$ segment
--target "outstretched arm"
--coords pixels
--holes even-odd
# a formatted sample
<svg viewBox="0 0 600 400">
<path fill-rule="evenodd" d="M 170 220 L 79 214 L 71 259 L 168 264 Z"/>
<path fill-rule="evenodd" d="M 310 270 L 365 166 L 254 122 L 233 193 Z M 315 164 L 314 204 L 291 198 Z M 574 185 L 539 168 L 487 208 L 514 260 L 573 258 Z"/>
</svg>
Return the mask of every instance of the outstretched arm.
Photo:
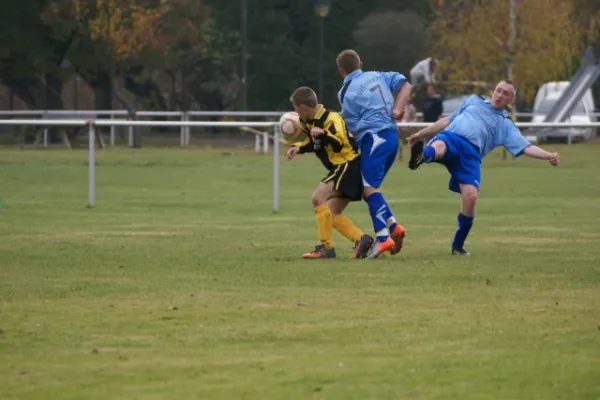
<svg viewBox="0 0 600 400">
<path fill-rule="evenodd" d="M 436 134 L 446 128 L 450 123 L 450 119 L 447 117 L 443 117 L 431 125 L 421 130 L 407 138 L 409 146 L 412 146 L 417 141 L 429 136 Z"/>
<path fill-rule="evenodd" d="M 550 164 L 555 166 L 560 162 L 560 158 L 558 153 L 551 153 L 544 150 L 534 145 L 530 145 L 524 149 L 524 154 L 530 157 L 543 160 L 549 160 Z"/>
</svg>

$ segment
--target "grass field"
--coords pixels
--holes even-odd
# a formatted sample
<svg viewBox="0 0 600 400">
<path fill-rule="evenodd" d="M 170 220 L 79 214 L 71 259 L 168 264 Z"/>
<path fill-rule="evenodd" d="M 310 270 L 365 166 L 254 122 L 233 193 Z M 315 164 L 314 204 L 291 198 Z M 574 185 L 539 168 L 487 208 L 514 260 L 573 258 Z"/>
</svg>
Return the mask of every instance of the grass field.
<svg viewBox="0 0 600 400">
<path fill-rule="evenodd" d="M 546 163 L 528 159 L 502 161 L 499 151 L 484 161 L 479 212 L 466 248 L 474 254 L 471 258 L 450 257 L 449 246 L 455 227 L 458 197 L 448 191 L 446 169 L 432 164 L 412 173 L 401 160 L 391 171 L 383 190 L 408 235 L 404 252 L 372 261 L 350 261 L 351 244 L 336 233 L 337 260 L 307 261 L 298 258 L 317 243 L 310 193 L 325 171 L 311 154 L 281 162 L 281 214 L 271 213 L 272 157 L 236 148 L 230 156 L 217 149 L 110 149 L 97 152 L 97 207 L 87 210 L 87 153 L 83 150 L 36 150 L 0 149 L 0 399 L 570 399 L 600 399 L 600 143 L 549 147 L 560 150 L 563 164 L 554 169 Z M 350 205 L 346 214 L 367 231 L 371 230 L 365 202 Z"/>
</svg>

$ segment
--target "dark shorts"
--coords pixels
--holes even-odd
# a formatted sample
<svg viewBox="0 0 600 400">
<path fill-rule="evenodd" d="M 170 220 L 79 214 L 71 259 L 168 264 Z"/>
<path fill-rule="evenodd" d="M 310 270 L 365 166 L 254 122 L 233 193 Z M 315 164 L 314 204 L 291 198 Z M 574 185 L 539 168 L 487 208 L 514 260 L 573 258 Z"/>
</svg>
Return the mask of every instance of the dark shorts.
<svg viewBox="0 0 600 400">
<path fill-rule="evenodd" d="M 449 190 L 460 193 L 460 189 L 459 184 L 463 184 L 474 185 L 479 191 L 481 179 L 480 171 L 481 167 L 481 156 L 475 147 L 464 138 L 449 131 L 442 131 L 430 140 L 429 144 L 439 140 L 446 144 L 446 152 L 443 158 L 435 162 L 445 165 L 451 176 L 449 183 Z"/>
<path fill-rule="evenodd" d="M 362 198 L 363 188 L 360 167 L 360 156 L 351 161 L 333 167 L 321 181 L 322 183 L 333 182 L 333 189 L 341 193 L 342 197 L 350 200 L 351 201 L 360 201 Z"/>
</svg>

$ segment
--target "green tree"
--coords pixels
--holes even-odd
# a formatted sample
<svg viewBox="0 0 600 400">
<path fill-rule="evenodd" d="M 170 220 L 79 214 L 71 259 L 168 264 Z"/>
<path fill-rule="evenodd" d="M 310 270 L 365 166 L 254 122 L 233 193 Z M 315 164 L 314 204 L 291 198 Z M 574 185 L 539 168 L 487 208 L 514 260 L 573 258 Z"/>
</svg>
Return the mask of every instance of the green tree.
<svg viewBox="0 0 600 400">
<path fill-rule="evenodd" d="M 428 34 L 424 20 L 419 15 L 412 11 L 404 12 L 385 12 L 381 11 L 370 14 L 358 23 L 358 29 L 352 34 L 357 44 L 356 48 L 361 56 L 365 61 L 368 69 L 392 71 L 398 71 L 409 77 L 409 72 L 413 65 L 424 57 L 428 48 Z"/>
</svg>

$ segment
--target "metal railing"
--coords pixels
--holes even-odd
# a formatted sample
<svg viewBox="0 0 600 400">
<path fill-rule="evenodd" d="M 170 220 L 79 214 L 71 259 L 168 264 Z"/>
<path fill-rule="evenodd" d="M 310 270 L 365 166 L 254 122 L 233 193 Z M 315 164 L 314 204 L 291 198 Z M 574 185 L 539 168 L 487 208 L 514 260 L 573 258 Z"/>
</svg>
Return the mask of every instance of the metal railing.
<svg viewBox="0 0 600 400">
<path fill-rule="evenodd" d="M 0 125 L 58 126 L 88 127 L 88 204 L 90 208 L 95 206 L 95 127 L 100 126 L 125 126 L 129 127 L 140 126 L 175 127 L 187 128 L 192 127 L 247 127 L 251 129 L 258 128 L 266 128 L 273 131 L 272 135 L 262 132 L 273 141 L 273 209 L 274 213 L 279 213 L 279 147 L 281 140 L 277 122 L 237 121 L 138 121 L 106 119 L 102 120 L 74 120 L 70 119 L 58 120 L 4 119 L 0 119 Z M 520 128 L 600 128 L 600 122 L 592 123 L 547 123 L 517 122 L 516 126 Z M 431 125 L 431 123 L 415 122 L 411 123 L 398 123 L 398 128 L 423 128 Z"/>
</svg>

